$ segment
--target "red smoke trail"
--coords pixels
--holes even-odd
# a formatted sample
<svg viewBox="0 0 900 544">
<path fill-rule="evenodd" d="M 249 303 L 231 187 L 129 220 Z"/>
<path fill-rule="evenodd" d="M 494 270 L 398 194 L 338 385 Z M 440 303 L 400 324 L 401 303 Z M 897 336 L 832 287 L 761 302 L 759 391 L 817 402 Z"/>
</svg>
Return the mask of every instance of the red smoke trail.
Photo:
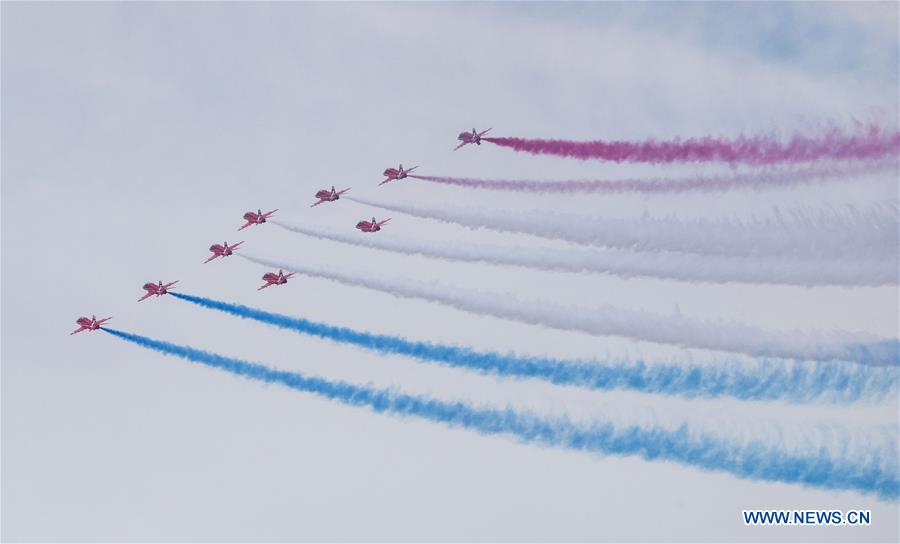
<svg viewBox="0 0 900 544">
<path fill-rule="evenodd" d="M 857 177 L 881 171 L 896 170 L 898 163 L 894 161 L 879 161 L 852 168 L 823 167 L 800 170 L 766 171 L 705 177 L 624 179 L 612 180 L 571 180 L 559 181 L 503 180 L 410 175 L 409 177 L 431 182 L 468 188 L 522 192 L 545 193 L 678 193 L 692 191 L 703 191 L 714 192 L 738 189 L 750 189 L 757 190 L 765 188 L 796 185 L 833 180 L 839 178 L 846 182 L 857 182 Z"/>
<path fill-rule="evenodd" d="M 900 150 L 900 132 L 887 132 L 874 125 L 861 127 L 853 134 L 847 134 L 835 128 L 816 138 L 797 134 L 785 143 L 769 137 L 741 137 L 734 139 L 707 137 L 682 140 L 658 141 L 651 140 L 635 142 L 623 141 L 576 141 L 491 137 L 484 137 L 483 141 L 533 154 L 542 154 L 576 158 L 581 160 L 599 159 L 617 162 L 656 163 L 691 162 L 717 162 L 763 165 L 779 163 L 794 163 L 826 159 L 851 159 L 855 160 L 872 159 L 898 154 Z"/>
</svg>

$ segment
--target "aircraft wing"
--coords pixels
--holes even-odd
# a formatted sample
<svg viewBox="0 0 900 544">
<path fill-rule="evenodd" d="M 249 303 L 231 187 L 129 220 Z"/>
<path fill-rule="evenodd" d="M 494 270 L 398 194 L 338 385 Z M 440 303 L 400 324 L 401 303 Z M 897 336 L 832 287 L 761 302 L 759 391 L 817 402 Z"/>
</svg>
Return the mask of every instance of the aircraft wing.
<svg viewBox="0 0 900 544">
<path fill-rule="evenodd" d="M 267 218 L 279 210 L 277 209 L 274 209 L 262 215 L 266 218 Z"/>
<path fill-rule="evenodd" d="M 379 186 L 383 185 L 391 181 L 396 178 L 391 178 L 389 177 L 383 181 L 379 184 Z"/>
<path fill-rule="evenodd" d="M 464 141 L 455 147 L 453 151 L 455 151 L 466 145 L 472 142 Z"/>
<path fill-rule="evenodd" d="M 336 193 L 339 195 L 340 195 L 350 190 L 352 188 L 349 188 L 342 190 Z"/>
<path fill-rule="evenodd" d="M 286 280 L 292 277 L 297 273 L 294 272 L 292 272 L 284 276 Z"/>
<path fill-rule="evenodd" d="M 88 327 L 81 326 L 80 328 L 70 333 L 70 335 L 74 335 L 75 334 L 83 331 L 88 329 Z"/>
<path fill-rule="evenodd" d="M 318 205 L 324 203 L 322 202 L 326 202 L 326 200 L 320 200 L 318 201 L 310 206 L 310 207 L 314 207 Z"/>
<path fill-rule="evenodd" d="M 207 259 L 204 264 L 209 262 L 215 259 L 216 258 L 221 257 L 221 254 L 215 253 L 217 254 L 214 254 Z"/>
<path fill-rule="evenodd" d="M 248 222 L 238 229 L 236 230 L 240 231 L 254 224 L 254 222 L 250 221 L 246 221 Z"/>
<path fill-rule="evenodd" d="M 375 223 L 375 225 L 380 226 L 386 224 L 389 220 L 390 222 L 391 218 L 389 218 L 382 221 Z"/>
<path fill-rule="evenodd" d="M 487 129 L 478 133 L 479 138 L 480 137 L 489 132 L 493 128 L 488 128 L 490 129 Z"/>
<path fill-rule="evenodd" d="M 258 291 L 268 287 L 274 284 L 272 283 L 267 282 L 266 284 L 258 288 Z"/>
<path fill-rule="evenodd" d="M 137 301 L 140 302 L 148 298 L 154 294 L 156 293 L 148 292 Z"/>
<path fill-rule="evenodd" d="M 113 317 L 108 317 L 97 321 L 98 326 L 99 325 L 101 325 L 107 321 L 111 320 L 112 318 Z"/>
<path fill-rule="evenodd" d="M 229 245 L 230 249 L 234 250 L 235 249 L 239 246 L 244 243 L 244 241 L 240 241 L 240 242 L 233 244 L 235 245 L 230 246 Z"/>
<path fill-rule="evenodd" d="M 167 289 L 178 283 L 179 280 L 175 280 L 175 281 L 164 284 L 164 286 L 163 287 Z"/>
</svg>

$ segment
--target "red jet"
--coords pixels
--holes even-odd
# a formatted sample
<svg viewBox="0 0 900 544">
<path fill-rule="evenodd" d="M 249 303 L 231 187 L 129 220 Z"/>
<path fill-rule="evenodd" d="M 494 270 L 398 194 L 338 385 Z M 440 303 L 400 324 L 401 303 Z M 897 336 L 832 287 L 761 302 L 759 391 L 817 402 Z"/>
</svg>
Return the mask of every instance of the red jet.
<svg viewBox="0 0 900 544">
<path fill-rule="evenodd" d="M 178 283 L 178 280 L 164 284 L 160 281 L 156 284 L 149 282 L 143 285 L 143 289 L 147 291 L 147 293 L 137 301 L 140 302 L 154 295 L 158 297 L 168 293 L 168 291 L 174 284 Z"/>
<path fill-rule="evenodd" d="M 363 232 L 376 232 L 381 230 L 381 226 L 390 221 L 390 218 L 377 223 L 374 216 L 371 221 L 365 221 L 365 220 L 358 222 L 355 228 L 359 229 Z"/>
<path fill-rule="evenodd" d="M 325 202 L 332 202 L 340 199 L 340 195 L 350 190 L 350 188 L 345 189 L 341 191 L 336 191 L 334 186 L 332 186 L 331 190 L 323 189 L 318 191 L 315 196 L 319 199 L 316 203 L 312 204 L 311 207 L 314 207 Z"/>
<path fill-rule="evenodd" d="M 477 132 L 474 127 L 471 132 L 466 132 L 460 133 L 457 139 L 462 142 L 453 150 L 455 151 L 468 144 L 476 144 L 480 146 L 482 137 L 488 132 L 493 129 L 491 128 L 487 129 L 481 132 Z"/>
<path fill-rule="evenodd" d="M 393 168 L 387 168 L 382 174 L 388 178 L 383 181 L 378 185 L 382 185 L 389 182 L 394 180 L 406 178 L 408 174 L 418 168 L 418 166 L 413 167 L 408 169 L 403 168 L 401 163 L 397 169 Z"/>
<path fill-rule="evenodd" d="M 244 214 L 243 217 L 247 222 L 241 227 L 237 230 L 239 231 L 252 225 L 261 224 L 266 222 L 266 219 L 277 211 L 277 209 L 267 212 L 264 214 L 258 209 L 256 213 L 249 211 Z"/>
<path fill-rule="evenodd" d="M 257 289 L 260 290 L 269 287 L 273 285 L 281 285 L 287 283 L 288 279 L 295 275 L 293 272 L 286 275 L 280 269 L 278 274 L 272 273 L 267 273 L 262 276 L 262 279 L 267 283 Z"/>
<path fill-rule="evenodd" d="M 80 328 L 69 334 L 72 335 L 87 330 L 93 331 L 99 329 L 106 322 L 113 317 L 109 317 L 99 320 L 98 321 L 94 315 L 90 319 L 86 317 L 81 317 L 76 320 L 76 323 L 80 325 Z"/>
<path fill-rule="evenodd" d="M 242 241 L 230 246 L 225 241 L 223 245 L 216 244 L 212 245 L 209 249 L 213 254 L 204 262 L 207 263 L 219 257 L 224 257 L 232 255 L 234 249 L 235 249 L 243 243 L 245 243 Z"/>
</svg>

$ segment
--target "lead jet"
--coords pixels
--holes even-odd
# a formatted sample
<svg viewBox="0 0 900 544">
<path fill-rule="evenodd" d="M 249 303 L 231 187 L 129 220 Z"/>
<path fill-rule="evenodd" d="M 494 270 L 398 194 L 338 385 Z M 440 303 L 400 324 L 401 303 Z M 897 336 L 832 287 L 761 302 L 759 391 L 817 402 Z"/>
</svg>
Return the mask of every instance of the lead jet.
<svg viewBox="0 0 900 544">
<path fill-rule="evenodd" d="M 350 190 L 350 188 L 345 189 L 341 191 L 336 191 L 334 186 L 332 186 L 331 190 L 324 189 L 320 190 L 316 193 L 315 197 L 319 199 L 318 201 L 311 205 L 311 207 L 314 207 L 325 202 L 332 202 L 340 199 L 340 195 Z"/>
<path fill-rule="evenodd" d="M 476 144 L 480 146 L 482 138 L 489 131 L 493 129 L 491 128 L 487 129 L 481 132 L 477 132 L 474 127 L 471 132 L 466 132 L 460 133 L 457 139 L 461 142 L 454 150 L 455 151 L 468 144 Z"/>
<path fill-rule="evenodd" d="M 98 321 L 94 315 L 90 319 L 86 317 L 81 317 L 76 320 L 76 323 L 81 327 L 69 334 L 72 335 L 87 330 L 91 331 L 100 329 L 103 324 L 113 317 L 109 317 L 99 320 Z"/>
<path fill-rule="evenodd" d="M 413 167 L 408 169 L 403 168 L 401 163 L 398 168 L 388 168 L 384 170 L 383 175 L 387 178 L 379 184 L 379 186 L 394 180 L 407 178 L 408 174 L 418 168 L 418 166 Z"/>
<path fill-rule="evenodd" d="M 269 287 L 273 285 L 279 285 L 286 284 L 289 278 L 290 278 L 296 274 L 292 272 L 286 275 L 284 274 L 282 270 L 279 270 L 278 274 L 272 273 L 270 272 L 263 275 L 262 278 L 267 283 L 257 289 L 260 290 Z"/>
<path fill-rule="evenodd" d="M 219 257 L 224 257 L 232 255 L 234 249 L 235 249 L 243 243 L 245 243 L 242 241 L 232 245 L 230 247 L 227 242 L 224 242 L 223 245 L 215 244 L 209 247 L 209 250 L 214 254 L 206 260 L 204 264 L 209 262 Z"/>
<path fill-rule="evenodd" d="M 265 213 L 263 213 L 258 209 L 255 213 L 251 211 L 246 212 L 242 217 L 246 220 L 246 224 L 245 224 L 237 230 L 239 231 L 252 225 L 255 225 L 265 223 L 267 218 L 279 210 L 276 209 Z"/>
<path fill-rule="evenodd" d="M 147 293 L 137 301 L 140 302 L 154 295 L 158 297 L 168 293 L 168 291 L 174 284 L 178 283 L 178 280 L 164 284 L 160 281 L 156 284 L 149 282 L 143 285 L 143 289 L 147 291 Z"/>
<path fill-rule="evenodd" d="M 363 232 L 376 232 L 381 230 L 381 226 L 390 221 L 390 218 L 384 220 L 380 222 L 376 221 L 374 216 L 371 221 L 372 222 L 364 220 L 357 223 L 356 228 Z"/>
</svg>

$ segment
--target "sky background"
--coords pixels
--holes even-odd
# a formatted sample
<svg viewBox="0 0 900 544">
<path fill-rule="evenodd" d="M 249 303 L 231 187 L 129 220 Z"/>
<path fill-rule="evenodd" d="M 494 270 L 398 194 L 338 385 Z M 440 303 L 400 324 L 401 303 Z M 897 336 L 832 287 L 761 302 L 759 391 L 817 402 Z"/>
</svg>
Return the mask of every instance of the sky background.
<svg viewBox="0 0 900 544">
<path fill-rule="evenodd" d="M 594 214 L 619 217 L 766 218 L 779 211 L 858 208 L 898 203 L 897 171 L 775 191 L 680 195 L 540 196 L 440 187 L 407 180 L 376 188 L 382 169 L 402 161 L 426 174 L 511 179 L 607 179 L 728 172 L 728 167 L 622 165 L 530 156 L 489 145 L 452 152 L 458 132 L 475 127 L 503 136 L 630 139 L 791 133 L 871 121 L 896 130 L 898 114 L 898 3 L 485 4 L 463 3 L 2 3 L 2 539 L 6 541 L 112 541 L 461 540 L 894 541 L 900 538 L 897 504 L 862 495 L 751 481 L 671 463 L 571 452 L 371 413 L 166 358 L 99 332 L 68 336 L 78 315 L 112 316 L 116 328 L 305 373 L 477 404 L 672 426 L 683 423 L 746 440 L 775 434 L 796 445 L 822 426 L 841 425 L 854 444 L 865 444 L 882 427 L 896 432 L 898 401 L 842 406 L 681 399 L 625 392 L 597 392 L 489 377 L 355 349 L 206 311 L 168 296 L 136 304 L 145 281 L 180 280 L 179 290 L 368 331 L 508 352 L 565 357 L 715 360 L 717 354 L 520 324 L 301 276 L 286 285 L 257 292 L 264 269 L 238 257 L 203 264 L 212 242 L 247 240 L 241 251 L 266 256 L 588 307 L 603 304 L 701 319 L 736 321 L 773 331 L 835 330 L 897 338 L 898 287 L 856 288 L 701 284 L 436 261 L 310 240 L 269 224 L 235 233 L 246 210 L 279 208 L 278 218 L 347 230 L 373 210 L 346 200 L 309 209 L 315 190 L 335 185 L 356 195 L 473 209 Z M 874 522 L 868 528 L 745 528 L 740 513 L 747 508 L 872 509 Z M 379 235 L 444 244 L 554 245 L 527 236 L 476 231 L 397 214 Z"/>
</svg>

